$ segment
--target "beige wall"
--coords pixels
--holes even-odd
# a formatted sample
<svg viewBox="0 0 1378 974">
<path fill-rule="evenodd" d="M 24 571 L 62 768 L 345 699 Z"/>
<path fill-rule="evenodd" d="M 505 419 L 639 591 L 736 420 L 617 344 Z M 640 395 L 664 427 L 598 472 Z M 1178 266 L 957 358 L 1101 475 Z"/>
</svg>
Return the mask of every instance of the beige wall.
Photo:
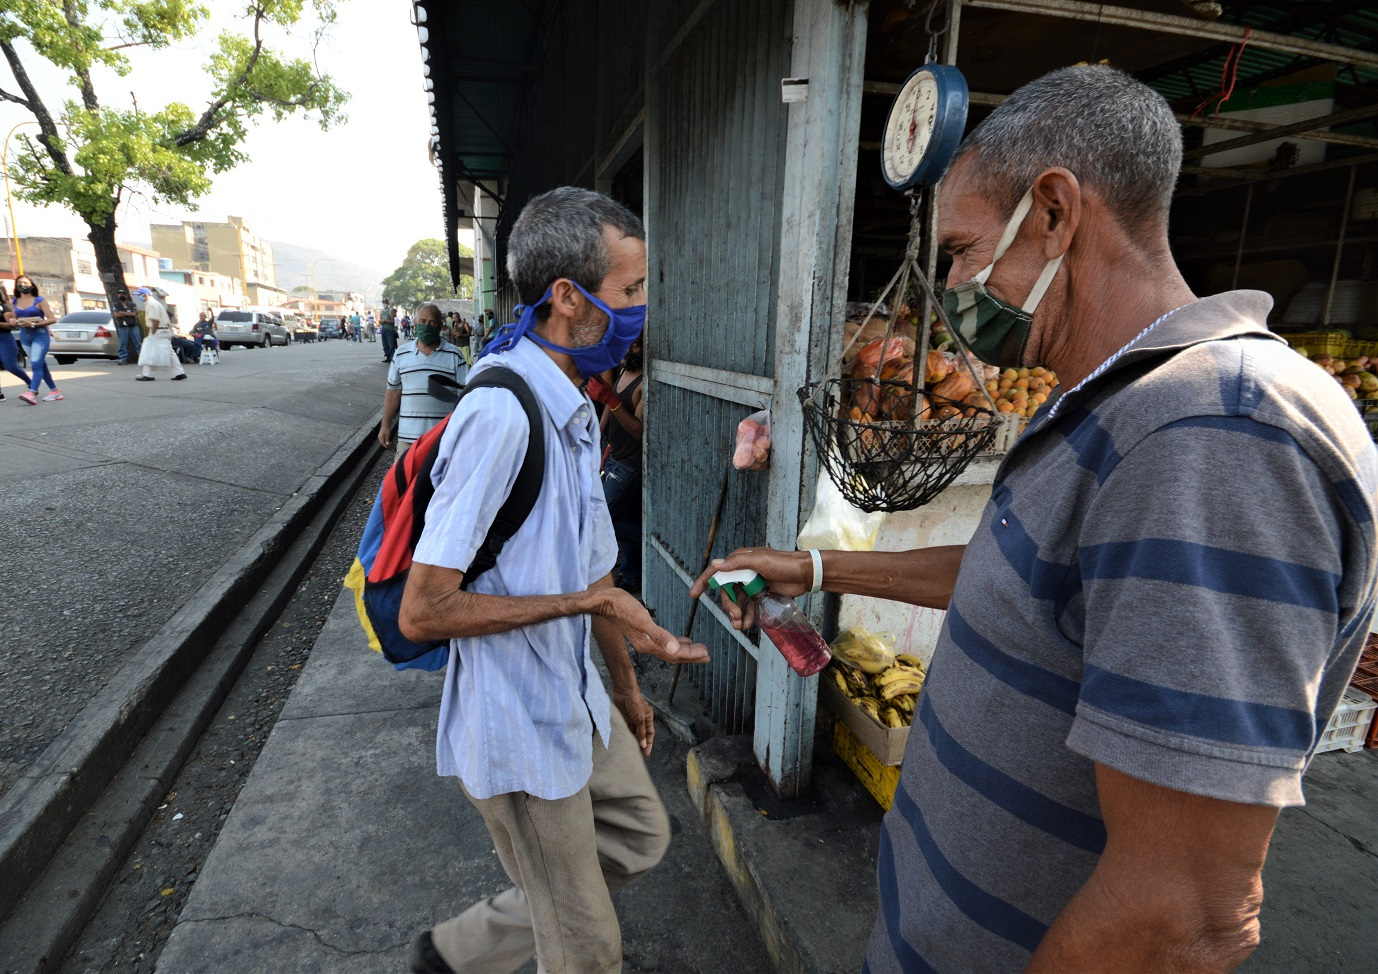
<svg viewBox="0 0 1378 974">
<path fill-rule="evenodd" d="M 991 491 L 990 485 L 1000 458 L 980 458 L 972 463 L 954 485 L 917 510 L 888 515 L 879 532 L 875 550 L 899 551 L 932 546 L 966 544 L 975 532 Z M 896 637 L 896 652 L 910 653 L 929 663 L 945 616 L 945 612 L 883 600 L 844 595 L 840 600 L 839 630 L 859 626 L 874 632 L 891 633 Z"/>
</svg>

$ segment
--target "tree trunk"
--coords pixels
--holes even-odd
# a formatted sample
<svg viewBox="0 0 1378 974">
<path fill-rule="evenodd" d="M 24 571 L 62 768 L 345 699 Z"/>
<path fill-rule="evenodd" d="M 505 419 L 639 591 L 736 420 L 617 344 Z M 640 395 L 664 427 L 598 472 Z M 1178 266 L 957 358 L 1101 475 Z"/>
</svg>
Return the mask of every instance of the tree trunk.
<svg viewBox="0 0 1378 974">
<path fill-rule="evenodd" d="M 127 288 L 115 238 L 116 227 L 113 211 L 107 218 L 104 225 L 88 224 L 88 237 L 94 248 L 97 270 L 106 294 L 108 303 L 107 307 L 114 308 L 116 295 Z"/>
</svg>

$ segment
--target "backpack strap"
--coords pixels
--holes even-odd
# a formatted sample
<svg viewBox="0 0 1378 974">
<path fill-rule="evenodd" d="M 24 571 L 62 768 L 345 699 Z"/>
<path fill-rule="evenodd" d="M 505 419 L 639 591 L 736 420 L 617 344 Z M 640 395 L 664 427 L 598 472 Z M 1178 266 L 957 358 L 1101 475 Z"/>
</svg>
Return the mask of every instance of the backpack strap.
<svg viewBox="0 0 1378 974">
<path fill-rule="evenodd" d="M 482 371 L 466 384 L 460 397 L 477 388 L 505 388 L 515 396 L 526 414 L 530 430 L 526 453 L 510 494 L 498 511 L 485 539 L 478 549 L 465 575 L 461 588 L 467 589 L 473 581 L 494 566 L 505 545 L 522 525 L 533 510 L 542 488 L 545 471 L 545 432 L 539 404 L 525 380 L 513 370 L 503 367 L 491 367 Z"/>
</svg>

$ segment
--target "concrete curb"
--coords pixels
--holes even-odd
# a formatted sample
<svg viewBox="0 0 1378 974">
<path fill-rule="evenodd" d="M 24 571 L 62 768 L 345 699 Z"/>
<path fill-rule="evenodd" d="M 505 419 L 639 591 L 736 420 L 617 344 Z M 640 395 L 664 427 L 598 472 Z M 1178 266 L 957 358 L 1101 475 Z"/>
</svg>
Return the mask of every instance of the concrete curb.
<svg viewBox="0 0 1378 974">
<path fill-rule="evenodd" d="M 375 434 L 380 413 L 347 440 L 253 537 L 227 560 L 215 574 L 110 681 L 0 800 L 0 892 L 0 917 L 8 916 L 56 855 L 66 839 L 140 747 L 173 699 L 194 677 L 205 658 L 291 546 L 333 492 L 377 446 Z M 156 803 L 158 782 L 148 779 Z"/>
<path fill-rule="evenodd" d="M 726 792 L 735 790 L 740 801 L 746 801 L 742 788 L 733 781 L 739 767 L 753 760 L 751 739 L 743 736 L 715 738 L 690 750 L 687 756 L 686 778 L 691 799 L 702 815 L 713 845 L 742 903 L 780 974 L 812 973 L 813 969 L 804 963 L 799 945 L 792 936 L 792 929 L 782 916 L 769 889 L 757 873 L 736 837 Z"/>
<path fill-rule="evenodd" d="M 716 737 L 689 751 L 686 761 L 687 788 L 727 874 L 778 972 L 785 974 L 850 974 L 861 968 L 876 909 L 875 853 L 879 834 L 879 808 L 858 786 L 847 769 L 829 754 L 817 753 L 810 798 L 783 803 L 748 789 L 770 787 L 756 765 L 750 736 Z"/>
</svg>

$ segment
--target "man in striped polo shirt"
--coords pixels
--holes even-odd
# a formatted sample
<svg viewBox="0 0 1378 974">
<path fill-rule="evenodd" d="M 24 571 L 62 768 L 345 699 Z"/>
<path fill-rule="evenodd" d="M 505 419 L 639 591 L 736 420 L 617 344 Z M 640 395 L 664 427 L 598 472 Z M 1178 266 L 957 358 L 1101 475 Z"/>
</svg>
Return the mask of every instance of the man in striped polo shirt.
<svg viewBox="0 0 1378 974">
<path fill-rule="evenodd" d="M 404 455 L 407 448 L 448 414 L 453 405 L 429 395 L 429 380 L 432 375 L 442 375 L 462 384 L 467 379 L 467 369 L 458 348 L 440 337 L 441 312 L 435 303 L 424 303 L 417 308 L 415 321 L 416 338 L 401 345 L 393 355 L 388 376 L 383 415 L 379 431 L 379 441 L 385 449 L 393 443 L 393 422 L 397 422 L 396 446 L 398 459 Z"/>
<path fill-rule="evenodd" d="M 1016 91 L 969 136 L 944 183 L 938 214 L 939 242 L 953 258 L 944 303 L 953 324 L 994 363 L 1052 366 L 1064 383 L 1009 452 L 970 544 L 891 553 L 824 552 L 817 580 L 811 554 L 747 550 L 715 563 L 712 570 L 754 567 L 783 595 L 822 590 L 886 598 L 947 610 L 877 857 L 880 906 L 864 969 L 870 972 L 1226 972 L 1241 964 L 1258 942 L 1262 870 L 1278 809 L 1303 803 L 1302 774 L 1356 664 L 1375 605 L 1375 502 L 1378 456 L 1356 411 L 1335 382 L 1266 330 L 1270 296 L 1243 290 L 1198 299 L 1189 289 L 1168 252 L 1167 217 L 1182 155 L 1180 127 L 1162 96 L 1114 69 L 1094 66 L 1060 69 Z M 739 626 L 752 619 L 725 602 Z"/>
</svg>

